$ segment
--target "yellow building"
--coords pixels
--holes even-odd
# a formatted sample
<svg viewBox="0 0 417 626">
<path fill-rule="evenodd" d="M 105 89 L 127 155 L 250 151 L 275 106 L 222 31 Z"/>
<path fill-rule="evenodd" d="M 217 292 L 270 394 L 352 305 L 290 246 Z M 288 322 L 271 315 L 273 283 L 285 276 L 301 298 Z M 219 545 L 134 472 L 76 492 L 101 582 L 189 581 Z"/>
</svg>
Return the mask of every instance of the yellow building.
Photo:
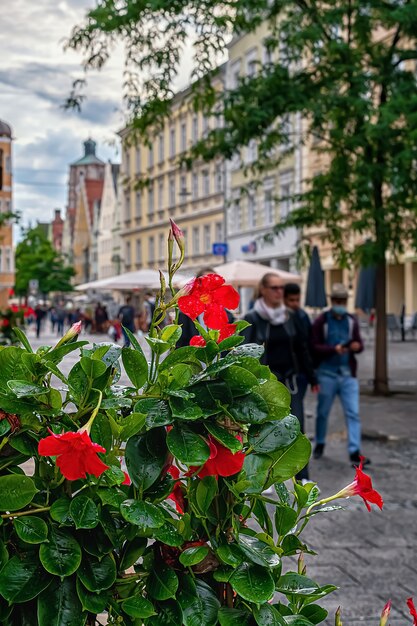
<svg viewBox="0 0 417 626">
<path fill-rule="evenodd" d="M 229 246 L 229 255 L 231 260 L 240 259 L 259 262 L 269 266 L 287 270 L 294 270 L 297 241 L 297 229 L 289 229 L 279 237 L 275 237 L 269 242 L 264 241 L 264 235 L 270 233 L 274 225 L 287 215 L 292 206 L 289 196 L 300 190 L 300 150 L 290 152 L 291 144 L 278 148 L 289 153 L 275 169 L 265 173 L 260 185 L 250 191 L 252 182 L 260 176 L 251 172 L 250 167 L 258 158 L 256 141 L 251 141 L 227 166 L 227 239 Z M 237 87 L 240 79 L 245 76 L 253 76 L 274 60 L 284 50 L 272 51 L 266 46 L 265 41 L 269 33 L 268 23 L 264 22 L 255 32 L 235 37 L 229 45 L 226 86 L 229 90 Z M 296 138 L 299 131 L 299 119 L 294 116 L 279 121 L 287 126 L 291 141 L 296 144 Z M 248 193 L 241 195 L 241 188 L 245 188 Z"/>
<path fill-rule="evenodd" d="M 12 131 L 8 124 L 0 120 L 0 213 L 7 213 L 12 211 Z M 6 307 L 8 303 L 9 293 L 10 289 L 13 288 L 15 280 L 14 267 L 13 238 L 13 228 L 11 222 L 3 226 L 0 230 L 0 309 Z"/>
<path fill-rule="evenodd" d="M 184 232 L 186 244 L 186 257 L 183 269 L 193 273 L 206 266 L 219 263 L 219 258 L 212 255 L 213 243 L 224 241 L 224 163 L 220 160 L 210 163 L 196 162 L 190 172 L 179 166 L 179 157 L 195 142 L 215 124 L 220 123 L 220 118 L 208 118 L 192 110 L 189 103 L 190 89 L 177 93 L 173 101 L 170 117 L 166 121 L 162 132 L 152 138 L 149 146 L 143 144 L 129 145 L 129 127 L 120 132 L 124 145 L 122 157 L 121 178 L 128 181 L 120 191 L 121 203 L 121 238 L 125 271 L 143 268 L 165 268 L 167 260 L 167 237 L 169 229 L 169 218 L 173 218 Z M 217 88 L 223 87 L 223 74 L 219 74 L 217 81 Z M 137 183 L 146 180 L 150 181 L 145 188 L 139 189 Z"/>
</svg>

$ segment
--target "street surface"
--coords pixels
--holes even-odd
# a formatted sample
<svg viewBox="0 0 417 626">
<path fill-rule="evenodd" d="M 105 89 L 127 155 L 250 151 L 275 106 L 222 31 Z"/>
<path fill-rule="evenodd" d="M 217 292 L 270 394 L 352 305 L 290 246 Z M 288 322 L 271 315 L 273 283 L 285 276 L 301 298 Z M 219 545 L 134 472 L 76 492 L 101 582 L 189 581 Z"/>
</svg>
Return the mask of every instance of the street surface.
<svg viewBox="0 0 417 626">
<path fill-rule="evenodd" d="M 315 516 L 303 534 L 304 541 L 319 555 L 306 557 L 307 575 L 319 584 L 337 584 L 341 588 L 320 603 L 330 612 L 325 626 L 334 626 L 334 612 L 341 604 L 343 626 L 378 625 L 383 606 L 390 597 L 394 601 L 390 622 L 393 626 L 402 626 L 412 623 L 405 600 L 413 595 L 417 603 L 417 496 L 415 484 L 417 473 L 417 341 L 409 337 L 405 343 L 389 340 L 390 380 L 394 394 L 386 398 L 375 398 L 370 393 L 373 363 L 373 339 L 365 337 L 367 348 L 359 358 L 359 374 L 361 385 L 361 411 L 363 426 L 363 453 L 373 461 L 366 470 L 372 478 L 375 488 L 382 494 L 385 504 L 383 510 L 375 508 L 369 514 L 361 498 L 357 497 L 341 502 L 347 509 Z M 329 419 L 329 435 L 324 456 L 318 461 L 312 460 L 310 464 L 310 477 L 319 484 L 324 498 L 353 481 L 355 472 L 348 461 L 343 417 L 337 402 Z M 32 328 L 28 334 L 33 346 L 50 345 L 56 341 L 48 331 L 37 341 Z M 314 415 L 315 399 L 310 393 L 306 402 L 307 414 Z M 314 439 L 314 416 L 306 420 L 307 436 Z M 67 373 L 77 358 L 71 354 L 62 368 Z M 107 341 L 108 337 L 86 335 L 85 338 L 96 342 Z M 128 382 L 124 375 L 120 382 Z"/>
</svg>

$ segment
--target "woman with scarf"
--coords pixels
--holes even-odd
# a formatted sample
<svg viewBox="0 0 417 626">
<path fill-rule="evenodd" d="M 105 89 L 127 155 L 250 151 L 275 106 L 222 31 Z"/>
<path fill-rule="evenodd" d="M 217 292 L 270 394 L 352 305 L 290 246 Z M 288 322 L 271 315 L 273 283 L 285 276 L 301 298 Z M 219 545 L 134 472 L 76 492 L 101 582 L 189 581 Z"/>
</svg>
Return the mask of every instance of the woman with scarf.
<svg viewBox="0 0 417 626">
<path fill-rule="evenodd" d="M 243 318 L 252 325 L 243 331 L 246 343 L 257 343 L 263 345 L 265 350 L 262 360 L 264 364 L 268 365 L 279 381 L 286 385 L 291 395 L 291 411 L 300 420 L 301 431 L 304 432 L 304 413 L 302 397 L 297 388 L 297 376 L 301 370 L 305 372 L 309 383 L 313 392 L 318 392 L 318 387 L 308 344 L 308 339 L 299 320 L 283 303 L 284 287 L 279 276 L 271 272 L 264 275 L 260 282 L 259 289 L 259 296 L 250 312 Z M 308 469 L 306 466 L 296 478 L 303 479 L 308 479 Z"/>
</svg>

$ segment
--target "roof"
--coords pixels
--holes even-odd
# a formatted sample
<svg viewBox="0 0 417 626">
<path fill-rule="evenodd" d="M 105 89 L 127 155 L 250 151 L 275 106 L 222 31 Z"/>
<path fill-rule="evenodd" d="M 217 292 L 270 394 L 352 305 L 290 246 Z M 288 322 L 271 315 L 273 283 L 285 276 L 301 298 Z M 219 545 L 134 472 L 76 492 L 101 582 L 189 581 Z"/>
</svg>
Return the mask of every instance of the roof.
<svg viewBox="0 0 417 626">
<path fill-rule="evenodd" d="M 11 138 L 12 136 L 12 130 L 9 124 L 8 124 L 2 120 L 0 120 L 0 137 L 7 137 Z"/>
<path fill-rule="evenodd" d="M 96 156 L 96 142 L 90 138 L 83 143 L 84 147 L 84 156 L 79 159 L 70 165 L 89 165 L 93 164 L 102 165 L 106 165 L 103 161 Z"/>
<path fill-rule="evenodd" d="M 93 224 L 94 222 L 94 207 L 97 202 L 101 202 L 104 180 L 85 179 L 85 186 L 88 205 L 90 218 L 90 223 Z"/>
</svg>

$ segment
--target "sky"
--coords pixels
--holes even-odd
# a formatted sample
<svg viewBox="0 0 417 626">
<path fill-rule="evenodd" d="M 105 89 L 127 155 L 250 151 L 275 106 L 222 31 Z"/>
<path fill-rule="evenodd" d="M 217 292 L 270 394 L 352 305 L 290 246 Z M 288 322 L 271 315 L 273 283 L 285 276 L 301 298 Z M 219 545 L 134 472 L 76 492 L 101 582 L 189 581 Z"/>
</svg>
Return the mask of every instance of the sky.
<svg viewBox="0 0 417 626">
<path fill-rule="evenodd" d="M 87 90 L 88 98 L 83 106 L 81 114 L 63 110 L 61 105 L 70 92 L 73 79 L 83 77 L 81 54 L 64 50 L 64 42 L 75 25 L 81 23 L 87 9 L 94 5 L 94 0 L 9 0 L 10 11 L 2 11 L 0 30 L 0 118 L 12 126 L 13 136 L 14 210 L 21 212 L 23 225 L 52 220 L 55 208 L 65 209 L 67 192 L 68 164 L 83 156 L 83 143 L 90 135 L 97 143 L 97 154 L 102 160 L 121 161 L 116 132 L 123 126 L 125 119 L 122 100 L 123 52 L 121 48 L 115 51 L 108 66 L 100 72 L 89 75 Z M 19 238 L 20 227 L 16 233 Z"/>
</svg>

